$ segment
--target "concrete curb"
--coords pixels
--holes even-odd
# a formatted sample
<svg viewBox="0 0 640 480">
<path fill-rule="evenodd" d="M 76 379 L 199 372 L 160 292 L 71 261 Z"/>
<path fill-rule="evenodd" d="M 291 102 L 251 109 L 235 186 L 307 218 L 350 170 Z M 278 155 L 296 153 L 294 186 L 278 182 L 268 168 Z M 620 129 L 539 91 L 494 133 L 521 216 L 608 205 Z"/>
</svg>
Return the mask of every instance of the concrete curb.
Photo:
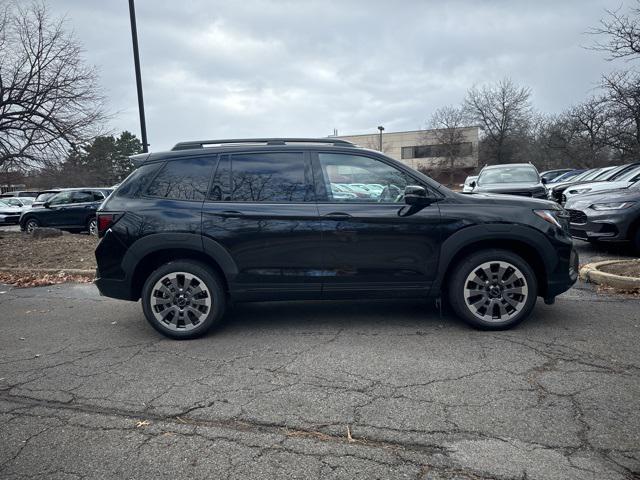
<svg viewBox="0 0 640 480">
<path fill-rule="evenodd" d="M 95 278 L 95 270 L 79 269 L 63 269 L 41 268 L 27 269 L 29 268 L 6 268 L 0 267 L 0 273 L 17 274 L 53 274 L 72 275 L 81 276 L 89 278 Z"/>
<path fill-rule="evenodd" d="M 605 272 L 599 270 L 600 267 L 607 265 L 621 263 L 640 263 L 640 259 L 630 259 L 626 260 L 614 260 L 597 262 L 584 265 L 580 270 L 580 278 L 585 281 L 626 291 L 640 290 L 640 278 L 617 275 Z"/>
</svg>

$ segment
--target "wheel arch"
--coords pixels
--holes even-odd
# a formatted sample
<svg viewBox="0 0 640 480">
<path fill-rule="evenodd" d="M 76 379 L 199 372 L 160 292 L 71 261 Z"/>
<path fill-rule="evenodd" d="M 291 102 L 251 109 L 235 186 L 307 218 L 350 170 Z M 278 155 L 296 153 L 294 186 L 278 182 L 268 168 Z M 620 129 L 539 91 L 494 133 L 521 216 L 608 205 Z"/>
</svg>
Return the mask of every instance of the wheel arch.
<svg viewBox="0 0 640 480">
<path fill-rule="evenodd" d="M 191 259 L 200 262 L 213 269 L 222 281 L 225 292 L 229 292 L 229 288 L 233 278 L 237 273 L 237 268 L 229 253 L 219 243 L 209 239 L 204 239 L 198 234 L 177 234 L 168 233 L 150 235 L 135 242 L 128 250 L 122 262 L 123 270 L 130 272 L 130 279 L 131 297 L 139 298 L 145 281 L 149 274 L 162 265 L 171 261 Z"/>
<path fill-rule="evenodd" d="M 496 249 L 507 250 L 520 256 L 530 265 L 536 276 L 539 296 L 545 296 L 547 289 L 547 275 L 554 270 L 557 261 L 555 251 L 543 234 L 531 228 L 520 226 L 496 224 L 498 225 L 477 225 L 457 232 L 442 243 L 440 261 L 434 290 L 444 292 L 452 272 L 457 264 L 470 254 L 484 249 Z"/>
</svg>

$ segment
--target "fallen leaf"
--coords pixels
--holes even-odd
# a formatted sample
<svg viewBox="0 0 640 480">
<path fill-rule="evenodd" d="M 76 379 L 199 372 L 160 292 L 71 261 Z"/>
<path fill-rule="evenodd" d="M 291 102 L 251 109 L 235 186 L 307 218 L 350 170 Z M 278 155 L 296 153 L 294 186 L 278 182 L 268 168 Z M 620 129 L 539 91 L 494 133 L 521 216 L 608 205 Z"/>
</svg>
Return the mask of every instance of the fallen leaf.
<svg viewBox="0 0 640 480">
<path fill-rule="evenodd" d="M 141 428 L 147 426 L 151 424 L 148 420 L 141 420 L 143 421 L 138 421 L 136 424 L 136 428 Z"/>
</svg>

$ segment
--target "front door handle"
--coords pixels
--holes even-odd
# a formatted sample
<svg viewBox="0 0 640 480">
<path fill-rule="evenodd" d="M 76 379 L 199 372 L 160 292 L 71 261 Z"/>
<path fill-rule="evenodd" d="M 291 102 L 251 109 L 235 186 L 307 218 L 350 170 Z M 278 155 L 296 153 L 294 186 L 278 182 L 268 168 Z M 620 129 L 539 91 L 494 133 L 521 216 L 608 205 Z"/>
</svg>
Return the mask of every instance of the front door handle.
<svg viewBox="0 0 640 480">
<path fill-rule="evenodd" d="M 353 217 L 349 214 L 344 212 L 332 212 L 324 215 L 325 219 L 326 218 L 345 219 Z"/>
<path fill-rule="evenodd" d="M 228 218 L 241 217 L 245 215 L 242 212 L 238 211 L 229 210 L 227 211 L 223 211 L 218 213 L 218 215 L 225 218 Z"/>
</svg>

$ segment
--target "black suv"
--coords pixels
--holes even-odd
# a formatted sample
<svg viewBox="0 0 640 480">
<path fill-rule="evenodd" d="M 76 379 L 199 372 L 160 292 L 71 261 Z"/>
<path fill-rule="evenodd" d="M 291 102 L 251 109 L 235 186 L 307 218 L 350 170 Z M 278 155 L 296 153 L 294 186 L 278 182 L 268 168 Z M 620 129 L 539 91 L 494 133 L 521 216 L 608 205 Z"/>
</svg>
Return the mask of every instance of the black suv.
<svg viewBox="0 0 640 480">
<path fill-rule="evenodd" d="M 105 188 L 77 188 L 75 189 L 65 189 L 55 193 L 43 203 L 24 212 L 20 219 L 20 226 L 21 230 L 31 234 L 37 227 L 51 227 L 71 231 L 87 231 L 92 234 L 97 234 L 96 212 L 101 203 L 108 197 L 112 190 Z"/>
<path fill-rule="evenodd" d="M 139 166 L 115 191 L 98 210 L 97 285 L 103 295 L 133 301 L 141 298 L 145 316 L 154 328 L 172 338 L 192 338 L 203 334 L 222 319 L 226 304 L 237 301 L 446 296 L 457 315 L 479 328 L 500 329 L 515 325 L 530 314 L 539 295 L 549 304 L 576 281 L 578 260 L 569 235 L 567 215 L 561 207 L 549 201 L 490 194 L 462 195 L 451 191 L 431 179 L 375 151 L 362 149 L 344 140 L 330 139 L 277 139 L 221 140 L 179 143 L 169 152 L 138 155 L 132 158 Z M 343 186 L 359 193 L 347 196 Z"/>
</svg>

